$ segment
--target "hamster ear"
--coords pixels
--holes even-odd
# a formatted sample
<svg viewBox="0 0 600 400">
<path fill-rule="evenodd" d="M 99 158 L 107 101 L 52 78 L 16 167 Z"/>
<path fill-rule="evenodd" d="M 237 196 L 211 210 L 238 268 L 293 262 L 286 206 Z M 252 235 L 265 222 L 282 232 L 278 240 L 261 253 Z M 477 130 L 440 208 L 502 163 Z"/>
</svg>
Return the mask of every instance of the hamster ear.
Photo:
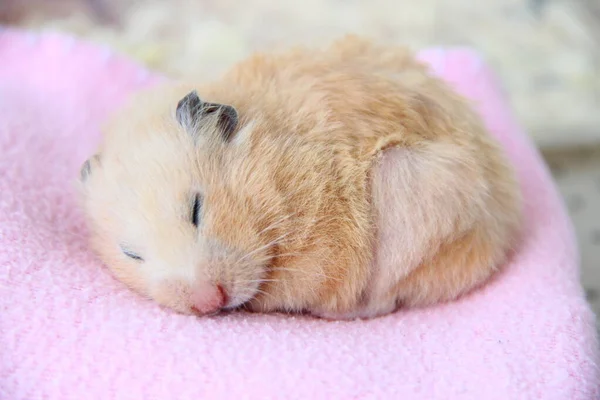
<svg viewBox="0 0 600 400">
<path fill-rule="evenodd" d="M 100 162 L 100 155 L 96 154 L 86 160 L 82 165 L 80 169 L 80 177 L 79 179 L 81 183 L 85 183 L 88 179 L 96 165 Z"/>
<path fill-rule="evenodd" d="M 201 118 L 203 102 L 199 97 L 196 91 L 194 90 L 181 99 L 178 103 L 176 109 L 176 118 L 178 123 L 187 130 L 193 129 L 197 124 Z"/>
<path fill-rule="evenodd" d="M 205 103 L 205 115 L 216 114 L 217 120 L 217 125 L 224 141 L 228 142 L 232 139 L 233 135 L 237 128 L 239 120 L 237 110 L 233 106 L 213 103 Z"/>
<path fill-rule="evenodd" d="M 222 104 L 203 102 L 199 97 L 195 90 L 189 93 L 178 102 L 176 110 L 176 118 L 179 124 L 194 135 L 198 133 L 198 128 L 203 118 L 210 116 L 216 116 L 216 124 L 223 138 L 226 142 L 230 141 L 238 125 L 238 114 L 235 108 L 231 106 Z"/>
</svg>

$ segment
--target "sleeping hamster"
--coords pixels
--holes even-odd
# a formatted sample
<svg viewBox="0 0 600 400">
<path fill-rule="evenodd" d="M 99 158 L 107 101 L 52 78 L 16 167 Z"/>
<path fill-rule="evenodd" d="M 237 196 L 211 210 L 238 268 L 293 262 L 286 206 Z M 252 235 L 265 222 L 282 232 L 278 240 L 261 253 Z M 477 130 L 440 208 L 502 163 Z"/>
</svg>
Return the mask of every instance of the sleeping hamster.
<svg viewBox="0 0 600 400">
<path fill-rule="evenodd" d="M 256 54 L 234 66 L 217 81 L 199 84 L 168 84 L 139 93 L 107 123 L 100 149 L 82 165 L 80 181 L 94 249 L 116 277 L 137 292 L 181 313 L 205 315 L 240 307 L 253 311 L 306 312 L 329 319 L 369 318 L 392 312 L 399 307 L 421 306 L 452 300 L 484 283 L 503 265 L 518 236 L 521 215 L 519 189 L 511 166 L 468 103 L 431 74 L 404 49 L 381 46 L 359 37 L 347 36 L 322 49 L 297 48 L 274 54 Z"/>
</svg>

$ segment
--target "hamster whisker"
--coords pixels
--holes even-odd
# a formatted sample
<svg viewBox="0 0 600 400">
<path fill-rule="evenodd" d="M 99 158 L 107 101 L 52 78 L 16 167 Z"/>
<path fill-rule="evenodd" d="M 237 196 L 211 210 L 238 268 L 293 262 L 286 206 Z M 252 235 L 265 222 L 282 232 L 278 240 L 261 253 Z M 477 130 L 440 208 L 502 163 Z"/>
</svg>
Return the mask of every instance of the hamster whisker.
<svg viewBox="0 0 600 400">
<path fill-rule="evenodd" d="M 270 299 L 277 300 L 277 299 L 274 295 L 257 288 L 257 289 L 250 291 L 252 292 L 246 291 L 241 292 L 241 296 L 246 297 L 251 296 L 251 299 L 255 297 L 259 294 L 263 295 L 269 298 Z"/>
<path fill-rule="evenodd" d="M 316 272 L 308 272 L 300 269 L 292 268 L 284 268 L 286 267 L 279 268 L 279 267 L 275 269 L 279 271 L 296 272 L 301 273 L 308 277 L 309 279 L 313 276 L 316 275 L 323 278 L 328 279 L 335 280 L 333 281 L 341 282 L 341 279 L 337 278 L 335 278 L 322 272 L 320 273 Z"/>
<path fill-rule="evenodd" d="M 278 279 L 254 279 L 252 280 L 236 280 L 236 283 L 252 284 L 254 283 L 273 282 L 280 282 L 280 280 Z"/>
<path fill-rule="evenodd" d="M 274 245 L 279 244 L 281 240 L 282 239 L 289 235 L 291 233 L 287 233 L 260 247 L 249 252 L 239 259 L 238 258 L 237 263 L 238 265 L 245 260 L 246 260 L 251 257 L 255 254 L 261 251 L 269 248 L 273 246 Z"/>
<path fill-rule="evenodd" d="M 295 211 L 294 213 L 286 215 L 268 226 L 259 232 L 258 235 L 261 235 L 267 232 L 277 228 L 284 222 L 297 214 L 296 213 Z"/>
<path fill-rule="evenodd" d="M 253 264 L 262 264 L 270 261 L 276 258 L 293 257 L 297 257 L 302 256 L 302 253 L 295 252 L 287 252 L 289 253 L 276 254 L 272 256 L 270 255 L 265 256 L 265 257 L 253 259 Z"/>
</svg>

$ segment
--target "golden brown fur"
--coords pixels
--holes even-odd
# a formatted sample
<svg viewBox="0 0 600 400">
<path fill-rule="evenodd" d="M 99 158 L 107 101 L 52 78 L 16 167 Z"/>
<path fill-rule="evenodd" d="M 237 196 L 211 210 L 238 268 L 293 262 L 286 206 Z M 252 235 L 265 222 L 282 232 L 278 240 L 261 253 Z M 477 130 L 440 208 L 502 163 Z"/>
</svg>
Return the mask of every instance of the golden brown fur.
<svg viewBox="0 0 600 400">
<path fill-rule="evenodd" d="M 239 63 L 216 82 L 162 87 L 140 95 L 110 125 L 84 186 L 86 208 L 93 228 L 95 248 L 118 277 L 134 289 L 180 312 L 190 312 L 185 300 L 196 281 L 225 282 L 227 289 L 250 309 L 261 311 L 307 311 L 330 318 L 370 317 L 392 311 L 399 304 L 413 306 L 451 300 L 486 281 L 504 261 L 519 228 L 519 195 L 511 168 L 468 104 L 439 80 L 433 78 L 406 50 L 380 46 L 350 35 L 321 50 L 299 48 L 276 54 L 257 54 Z M 204 132 L 202 143 L 195 145 L 172 118 L 175 104 L 193 88 L 204 100 L 233 106 L 239 112 L 239 128 L 230 144 L 219 139 L 214 127 Z M 189 204 L 189 190 L 197 186 L 205 193 L 203 221 L 199 234 L 184 220 Z M 121 254 L 117 243 L 124 240 L 133 241 L 152 254 L 152 260 L 137 266 Z M 253 289 L 243 287 L 250 281 L 259 283 Z"/>
</svg>

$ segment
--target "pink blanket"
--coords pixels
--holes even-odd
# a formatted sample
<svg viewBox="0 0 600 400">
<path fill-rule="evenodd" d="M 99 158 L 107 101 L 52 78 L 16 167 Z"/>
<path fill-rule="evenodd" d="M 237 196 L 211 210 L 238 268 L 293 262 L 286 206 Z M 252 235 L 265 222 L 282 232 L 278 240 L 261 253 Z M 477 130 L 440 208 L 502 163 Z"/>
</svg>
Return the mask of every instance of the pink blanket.
<svg viewBox="0 0 600 400">
<path fill-rule="evenodd" d="M 140 298 L 112 279 L 89 250 L 73 186 L 80 164 L 92 151 L 99 136 L 99 122 L 130 93 L 158 78 L 137 65 L 106 50 L 59 35 L 34 36 L 20 31 L 0 31 L 0 400 L 57 399 L 364 399 L 555 399 L 576 400 L 599 399 L 598 348 L 594 319 L 579 283 L 578 259 L 573 232 L 545 165 L 508 110 L 493 75 L 476 54 L 464 49 L 423 51 L 420 56 L 463 93 L 475 99 L 491 130 L 501 139 L 519 171 L 526 202 L 527 234 L 521 249 L 504 272 L 483 289 L 455 303 L 419 310 L 405 311 L 367 322 L 329 322 L 303 317 L 237 314 L 205 319 L 176 315 Z"/>
</svg>

